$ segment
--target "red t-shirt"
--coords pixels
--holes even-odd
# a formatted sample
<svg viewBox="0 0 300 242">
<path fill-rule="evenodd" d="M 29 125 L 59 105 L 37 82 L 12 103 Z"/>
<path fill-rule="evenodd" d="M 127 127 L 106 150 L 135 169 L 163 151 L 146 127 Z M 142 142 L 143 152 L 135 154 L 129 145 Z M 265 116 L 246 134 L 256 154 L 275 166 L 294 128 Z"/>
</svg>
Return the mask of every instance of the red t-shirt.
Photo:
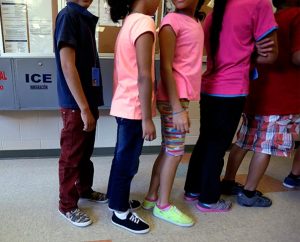
<svg viewBox="0 0 300 242">
<path fill-rule="evenodd" d="M 275 17 L 279 27 L 277 34 L 278 36 L 279 53 L 277 61 L 272 65 L 258 65 L 259 79 L 250 82 L 250 93 L 247 99 L 245 112 L 249 114 L 266 115 L 275 115 L 300 114 L 300 67 L 293 64 L 292 61 L 293 52 L 300 51 L 300 8 L 295 7 L 282 10 L 275 14 Z"/>
</svg>

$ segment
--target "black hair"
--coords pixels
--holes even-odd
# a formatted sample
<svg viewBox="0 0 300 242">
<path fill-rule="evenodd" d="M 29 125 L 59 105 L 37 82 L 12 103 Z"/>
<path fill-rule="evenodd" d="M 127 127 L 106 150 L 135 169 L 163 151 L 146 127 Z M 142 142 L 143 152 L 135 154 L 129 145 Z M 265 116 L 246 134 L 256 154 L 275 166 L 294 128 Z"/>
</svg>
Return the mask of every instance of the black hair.
<svg viewBox="0 0 300 242">
<path fill-rule="evenodd" d="M 194 17 L 199 20 L 201 21 L 204 20 L 205 16 L 206 18 L 206 13 L 201 11 L 200 11 L 202 7 L 203 3 L 204 5 L 205 0 L 199 0 L 197 5 L 196 8 Z"/>
<path fill-rule="evenodd" d="M 132 10 L 132 6 L 135 1 L 136 0 L 107 0 L 108 4 L 110 7 L 110 15 L 113 22 L 117 22 L 120 20 L 125 18 Z"/>
<path fill-rule="evenodd" d="M 213 65 L 213 69 L 215 66 L 215 58 L 217 54 L 219 48 L 220 40 L 220 33 L 222 29 L 223 19 L 227 3 L 227 0 L 215 0 L 214 3 L 213 11 L 212 16 L 212 23 L 210 31 L 210 39 L 209 37 L 210 45 L 210 49 Z"/>
</svg>

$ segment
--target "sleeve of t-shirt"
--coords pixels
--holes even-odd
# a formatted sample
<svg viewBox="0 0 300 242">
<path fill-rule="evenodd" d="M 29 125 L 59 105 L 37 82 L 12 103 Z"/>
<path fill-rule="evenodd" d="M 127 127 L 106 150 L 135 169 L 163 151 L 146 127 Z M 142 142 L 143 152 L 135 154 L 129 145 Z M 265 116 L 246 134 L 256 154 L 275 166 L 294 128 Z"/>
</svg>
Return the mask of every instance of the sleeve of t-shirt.
<svg viewBox="0 0 300 242">
<path fill-rule="evenodd" d="M 143 34 L 147 32 L 152 32 L 155 38 L 156 35 L 155 26 L 153 19 L 150 17 L 142 17 L 137 20 L 134 25 L 131 29 L 131 33 L 130 35 L 132 44 L 134 45 L 137 39 Z"/>
<path fill-rule="evenodd" d="M 293 53 L 300 50 L 300 11 L 298 15 L 297 15 L 292 23 L 291 31 L 292 35 L 291 42 L 292 44 L 291 49 L 292 53 Z"/>
<path fill-rule="evenodd" d="M 178 32 L 179 32 L 179 28 L 177 19 L 176 18 L 176 14 L 172 13 L 170 13 L 168 14 L 164 17 L 160 26 L 160 30 L 161 29 L 165 26 L 170 25 L 173 30 L 176 36 L 177 36 Z"/>
<path fill-rule="evenodd" d="M 57 28 L 56 37 L 56 44 L 59 50 L 62 46 L 63 45 L 68 45 L 73 47 L 76 48 L 77 44 L 77 40 L 76 36 L 77 34 L 76 28 L 76 24 L 69 14 L 63 14 L 58 20 L 56 24 Z"/>
<path fill-rule="evenodd" d="M 253 17 L 254 37 L 256 41 L 262 40 L 265 37 L 272 32 L 278 28 L 274 15 L 272 6 L 270 0 L 260 0 L 256 6 Z"/>
</svg>

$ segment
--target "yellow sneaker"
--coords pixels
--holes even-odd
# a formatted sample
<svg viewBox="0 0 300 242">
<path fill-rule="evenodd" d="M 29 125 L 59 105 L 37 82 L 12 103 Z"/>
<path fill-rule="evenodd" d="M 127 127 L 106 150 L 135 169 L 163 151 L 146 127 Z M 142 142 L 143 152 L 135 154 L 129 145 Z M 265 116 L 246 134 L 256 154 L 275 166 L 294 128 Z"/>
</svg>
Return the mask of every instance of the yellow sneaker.
<svg viewBox="0 0 300 242">
<path fill-rule="evenodd" d="M 153 214 L 154 216 L 166 221 L 172 223 L 176 225 L 185 227 L 189 227 L 194 225 L 194 223 L 193 219 L 183 213 L 178 209 L 174 206 L 171 205 L 168 210 L 163 210 L 159 209 L 155 204 L 155 206 L 153 210 Z"/>
</svg>

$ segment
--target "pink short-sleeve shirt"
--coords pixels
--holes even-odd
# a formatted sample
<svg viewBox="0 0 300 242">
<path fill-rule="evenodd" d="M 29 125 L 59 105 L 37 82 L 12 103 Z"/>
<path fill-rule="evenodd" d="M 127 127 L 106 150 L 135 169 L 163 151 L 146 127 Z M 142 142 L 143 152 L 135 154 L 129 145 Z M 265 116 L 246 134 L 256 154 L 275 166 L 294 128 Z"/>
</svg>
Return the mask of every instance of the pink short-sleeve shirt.
<svg viewBox="0 0 300 242">
<path fill-rule="evenodd" d="M 155 40 L 156 38 L 155 25 L 153 20 L 150 16 L 138 13 L 133 13 L 126 17 L 116 41 L 114 63 L 114 75 L 113 96 L 110 114 L 113 116 L 136 120 L 141 120 L 142 118 L 141 104 L 139 99 L 138 80 L 138 72 L 135 42 L 141 35 L 147 32 L 153 33 Z M 152 75 L 153 87 L 154 85 L 154 50 L 155 42 L 154 40 L 152 57 L 153 61 L 152 68 Z M 154 91 L 153 89 L 152 98 L 152 115 L 155 116 L 155 102 Z"/>
<path fill-rule="evenodd" d="M 161 25 L 161 29 L 165 26 L 170 25 L 176 36 L 176 41 L 174 57 L 172 66 L 173 72 L 173 76 L 176 82 L 179 98 L 184 98 L 190 100 L 199 100 L 199 97 L 201 85 L 202 62 L 204 39 L 204 35 L 201 23 L 186 15 L 178 13 L 169 13 L 164 18 Z M 167 101 L 168 97 L 167 92 L 160 80 L 158 87 L 157 96 L 157 100 Z"/>
<path fill-rule="evenodd" d="M 229 0 L 227 4 L 224 16 L 222 28 L 220 35 L 220 44 L 215 64 L 216 68 L 212 72 L 212 61 L 210 57 L 210 43 L 209 38 L 212 19 L 212 15 L 207 16 L 204 26 L 205 38 L 205 46 L 208 54 L 207 71 L 204 73 L 202 81 L 202 92 L 207 94 L 219 96 L 228 96 L 247 95 L 249 91 L 250 59 L 255 47 L 255 42 L 262 39 L 268 34 L 277 28 L 270 0 Z"/>
</svg>

